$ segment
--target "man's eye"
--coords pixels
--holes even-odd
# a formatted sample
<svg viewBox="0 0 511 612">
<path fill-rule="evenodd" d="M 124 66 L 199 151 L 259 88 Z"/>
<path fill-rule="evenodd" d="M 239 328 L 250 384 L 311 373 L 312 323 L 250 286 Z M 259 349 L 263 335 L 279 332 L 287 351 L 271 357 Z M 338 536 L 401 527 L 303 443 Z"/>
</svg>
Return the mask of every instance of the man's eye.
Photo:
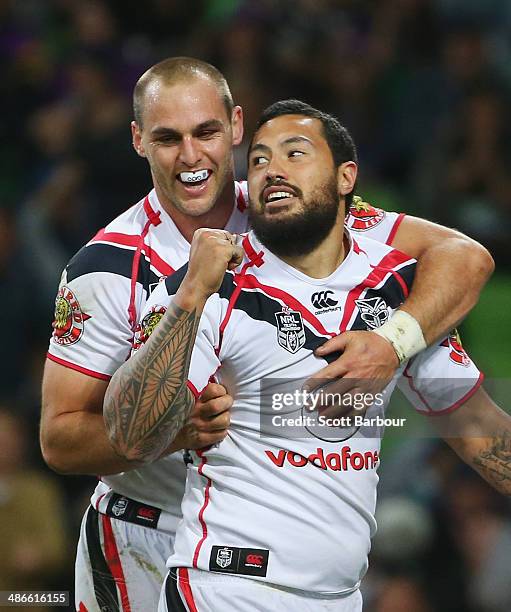
<svg viewBox="0 0 511 612">
<path fill-rule="evenodd" d="M 261 165 L 267 162 L 267 158 L 266 158 L 262 156 L 257 156 L 252 159 L 252 165 L 257 166 L 257 165 Z"/>
<path fill-rule="evenodd" d="M 209 131 L 204 131 L 199 134 L 199 137 L 203 139 L 207 139 L 212 137 L 218 132 L 215 130 L 207 130 Z"/>
<path fill-rule="evenodd" d="M 163 136 L 159 138 L 158 138 L 157 142 L 168 145 L 177 144 L 178 140 L 179 139 L 173 136 Z"/>
<path fill-rule="evenodd" d="M 298 157 L 304 155 L 304 152 L 299 150 L 293 150 L 289 152 L 289 157 Z"/>
</svg>

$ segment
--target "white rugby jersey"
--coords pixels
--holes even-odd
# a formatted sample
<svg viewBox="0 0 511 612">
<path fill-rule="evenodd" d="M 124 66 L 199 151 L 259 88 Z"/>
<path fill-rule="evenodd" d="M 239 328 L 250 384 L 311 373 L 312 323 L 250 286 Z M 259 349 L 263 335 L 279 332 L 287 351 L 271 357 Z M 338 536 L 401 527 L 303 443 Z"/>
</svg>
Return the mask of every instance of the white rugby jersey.
<svg viewBox="0 0 511 612">
<path fill-rule="evenodd" d="M 188 260 L 190 246 L 158 201 L 153 189 L 146 197 L 111 222 L 72 258 L 63 273 L 56 300 L 54 331 L 49 345 L 48 359 L 96 378 L 107 380 L 129 356 L 134 336 L 143 338 L 154 317 L 149 317 L 142 326 L 140 315 L 151 292 L 162 278 L 170 275 Z M 114 492 L 162 509 L 157 528 L 174 531 L 180 516 L 180 507 L 186 471 L 181 453 L 176 453 L 148 466 L 120 474 L 102 477 L 91 499 L 94 506 L 101 511 L 106 511 Z M 391 242 L 403 217 L 395 213 L 387 213 L 356 198 L 347 217 L 347 225 L 383 242 Z M 247 232 L 247 187 L 245 181 L 236 183 L 236 197 L 232 214 L 226 227 L 232 233 Z"/>
<path fill-rule="evenodd" d="M 193 452 L 182 506 L 183 520 L 179 526 L 169 568 L 182 566 L 242 575 L 275 584 L 320 593 L 347 593 L 357 588 L 367 568 L 370 539 L 376 528 L 374 517 L 380 441 L 374 429 L 354 430 L 312 427 L 305 421 L 286 431 L 275 418 L 305 416 L 298 403 L 282 403 L 283 393 L 300 388 L 303 381 L 328 363 L 312 353 L 324 340 L 346 330 L 373 329 L 383 324 L 406 297 L 413 278 L 415 260 L 387 246 L 362 236 L 351 239 L 351 247 L 340 267 L 326 279 L 312 279 L 274 256 L 250 232 L 243 240 L 245 255 L 243 263 L 233 272 L 227 272 L 218 292 L 208 299 L 201 318 L 190 366 L 189 387 L 199 394 L 212 375 L 227 388 L 234 399 L 228 436 L 221 443 L 203 451 Z M 451 357 L 453 346 L 449 341 L 428 349 L 401 368 L 380 402 L 384 407 L 396 382 L 418 410 L 426 414 L 450 411 L 467 399 L 479 386 L 482 376 L 463 351 L 463 363 Z M 184 276 L 186 267 L 160 285 L 149 298 L 146 313 L 163 312 Z M 383 407 L 371 407 L 365 417 L 381 416 Z"/>
</svg>

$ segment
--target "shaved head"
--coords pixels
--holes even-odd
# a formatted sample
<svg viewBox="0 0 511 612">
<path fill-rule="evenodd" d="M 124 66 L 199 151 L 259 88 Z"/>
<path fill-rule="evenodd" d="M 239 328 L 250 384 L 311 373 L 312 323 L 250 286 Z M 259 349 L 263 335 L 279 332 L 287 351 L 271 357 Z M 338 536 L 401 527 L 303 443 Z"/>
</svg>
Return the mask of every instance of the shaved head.
<svg viewBox="0 0 511 612">
<path fill-rule="evenodd" d="M 222 73 L 211 64 L 194 58 L 184 57 L 173 57 L 162 61 L 149 68 L 139 79 L 134 89 L 133 100 L 134 119 L 142 129 L 146 92 L 155 83 L 167 86 L 171 86 L 178 83 L 184 83 L 199 79 L 208 79 L 217 87 L 219 95 L 222 99 L 227 113 L 227 117 L 230 118 L 234 106 L 232 96 L 228 85 Z"/>
</svg>

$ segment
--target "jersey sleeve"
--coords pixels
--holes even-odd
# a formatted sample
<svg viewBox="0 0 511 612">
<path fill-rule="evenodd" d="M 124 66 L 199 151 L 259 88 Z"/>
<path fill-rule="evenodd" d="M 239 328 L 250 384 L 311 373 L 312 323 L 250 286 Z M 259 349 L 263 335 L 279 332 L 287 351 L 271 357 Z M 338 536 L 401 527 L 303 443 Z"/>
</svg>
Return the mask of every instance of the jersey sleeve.
<svg viewBox="0 0 511 612">
<path fill-rule="evenodd" d="M 91 265 L 90 256 L 85 246 L 71 261 L 63 272 L 55 303 L 55 313 L 52 334 L 47 355 L 49 359 L 70 368 L 99 379 L 108 380 L 120 365 L 128 358 L 131 346 L 132 334 L 128 311 L 131 292 L 130 278 L 111 270 L 106 271 L 95 265 Z M 141 295 L 141 288 L 137 288 L 138 300 Z"/>
<path fill-rule="evenodd" d="M 346 226 L 354 232 L 366 235 L 368 237 L 379 242 L 391 245 L 400 224 L 405 216 L 404 213 L 388 212 L 363 201 L 359 196 L 354 196 L 353 201 L 347 213 L 345 221 Z"/>
<path fill-rule="evenodd" d="M 220 339 L 221 304 L 217 294 L 213 294 L 207 301 L 202 314 L 191 359 L 188 381 L 188 386 L 197 398 L 219 368 L 221 364 L 216 350 L 219 345 Z"/>
<path fill-rule="evenodd" d="M 428 348 L 417 355 L 409 361 L 398 381 L 398 386 L 418 412 L 432 416 L 446 414 L 453 411 L 460 406 L 472 396 L 482 383 L 484 377 L 470 358 L 463 348 L 458 334 L 455 329 L 450 335 L 441 342 Z"/>
</svg>

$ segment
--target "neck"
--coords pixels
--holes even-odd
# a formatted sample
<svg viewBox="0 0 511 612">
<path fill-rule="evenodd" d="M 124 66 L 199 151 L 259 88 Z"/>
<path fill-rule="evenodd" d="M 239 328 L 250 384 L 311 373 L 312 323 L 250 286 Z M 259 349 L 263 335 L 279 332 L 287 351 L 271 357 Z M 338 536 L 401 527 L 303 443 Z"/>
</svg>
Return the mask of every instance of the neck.
<svg viewBox="0 0 511 612">
<path fill-rule="evenodd" d="M 304 255 L 294 256 L 290 257 L 281 255 L 281 259 L 304 274 L 310 277 L 319 279 L 327 277 L 335 271 L 345 258 L 348 248 L 348 242 L 344 232 L 344 207 L 340 206 L 336 222 L 334 226 L 326 238 L 312 251 Z"/>
<path fill-rule="evenodd" d="M 184 213 L 165 200 L 158 187 L 155 185 L 156 194 L 162 207 L 169 215 L 184 238 L 191 243 L 195 231 L 200 228 L 223 229 L 226 225 L 232 213 L 234 204 L 235 192 L 234 178 L 231 174 L 223 189 L 212 208 L 207 213 L 197 216 L 191 216 Z"/>
</svg>

